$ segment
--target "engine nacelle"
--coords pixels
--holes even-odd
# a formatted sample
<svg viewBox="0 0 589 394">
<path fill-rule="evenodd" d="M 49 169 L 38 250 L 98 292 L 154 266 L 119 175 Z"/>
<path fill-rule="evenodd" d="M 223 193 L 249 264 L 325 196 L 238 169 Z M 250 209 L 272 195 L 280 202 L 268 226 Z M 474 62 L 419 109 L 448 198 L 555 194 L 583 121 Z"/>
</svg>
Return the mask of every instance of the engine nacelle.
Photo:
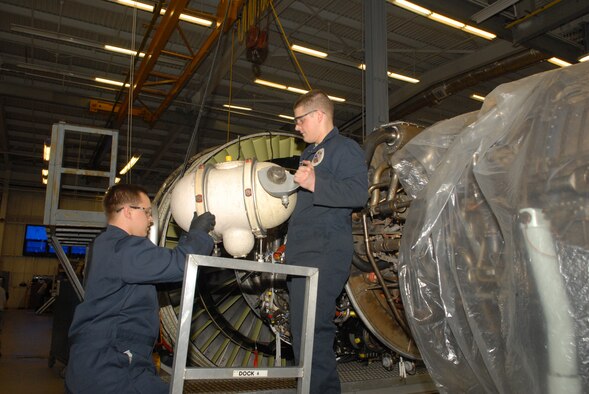
<svg viewBox="0 0 589 394">
<path fill-rule="evenodd" d="M 284 183 L 284 179 L 274 180 L 268 176 L 266 182 L 281 182 L 287 186 L 282 198 L 267 192 L 260 182 L 260 176 L 266 176 L 267 171 L 260 171 L 267 167 L 281 167 L 276 164 L 249 159 L 244 161 L 231 161 L 208 165 L 199 165 L 195 172 L 189 173 L 179 180 L 172 192 L 171 203 L 172 216 L 180 227 L 187 232 L 195 210 L 199 215 L 209 211 L 216 216 L 216 224 L 212 234 L 216 241 L 222 241 L 225 250 L 234 257 L 244 257 L 253 249 L 255 237 L 262 238 L 266 236 L 266 231 L 283 223 L 290 217 L 296 203 L 296 197 L 289 182 Z M 288 178 L 293 176 L 285 171 L 284 175 Z"/>
</svg>

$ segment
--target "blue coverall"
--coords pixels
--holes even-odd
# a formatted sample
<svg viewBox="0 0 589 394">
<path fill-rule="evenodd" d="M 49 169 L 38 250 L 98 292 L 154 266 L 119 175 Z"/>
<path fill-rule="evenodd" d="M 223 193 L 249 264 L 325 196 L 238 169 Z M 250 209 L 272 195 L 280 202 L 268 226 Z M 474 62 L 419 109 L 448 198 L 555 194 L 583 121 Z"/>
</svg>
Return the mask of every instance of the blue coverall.
<svg viewBox="0 0 589 394">
<path fill-rule="evenodd" d="M 342 290 L 348 277 L 353 253 L 353 244 L 351 214 L 353 208 L 365 206 L 368 196 L 368 184 L 367 167 L 363 151 L 356 142 L 339 134 L 338 128 L 334 128 L 320 144 L 308 146 L 301 155 L 301 161 L 310 160 L 314 166 L 315 178 L 315 191 L 311 192 L 301 188 L 297 193 L 297 203 L 289 222 L 285 257 L 287 264 L 319 268 L 319 276 L 311 382 L 311 394 L 341 393 L 333 346 L 335 338 L 336 328 L 334 321 L 336 301 Z M 298 365 L 301 339 L 305 278 L 292 277 L 288 284 L 290 300 L 290 318 L 295 360 Z"/>
<path fill-rule="evenodd" d="M 158 377 L 151 356 L 154 345 L 159 333 L 159 305 L 155 283 L 183 281 L 186 254 L 210 254 L 214 244 L 211 237 L 202 230 L 193 230 L 182 235 L 175 250 L 156 246 L 148 238 L 129 235 L 118 227 L 109 225 L 105 231 L 95 239 L 92 251 L 92 256 L 85 287 L 85 299 L 76 309 L 69 333 L 71 347 L 66 376 L 66 389 L 75 394 L 138 393 L 144 394 L 159 393 L 168 393 L 168 385 Z"/>
</svg>

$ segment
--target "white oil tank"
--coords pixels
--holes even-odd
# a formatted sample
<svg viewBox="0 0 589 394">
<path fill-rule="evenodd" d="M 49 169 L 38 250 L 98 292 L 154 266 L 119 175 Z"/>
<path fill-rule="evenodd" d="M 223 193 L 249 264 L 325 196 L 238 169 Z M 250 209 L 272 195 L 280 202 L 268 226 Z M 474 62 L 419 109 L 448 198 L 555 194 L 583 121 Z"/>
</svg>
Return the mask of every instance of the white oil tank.
<svg viewBox="0 0 589 394">
<path fill-rule="evenodd" d="M 296 204 L 296 186 L 292 180 L 292 175 L 276 164 L 249 159 L 244 161 L 230 161 L 209 165 L 199 165 L 195 172 L 187 173 L 174 187 L 171 197 L 171 212 L 175 221 L 183 230 L 188 231 L 195 210 L 199 215 L 209 211 L 215 215 L 216 224 L 212 234 L 217 241 L 222 241 L 224 249 L 233 257 L 244 257 L 253 249 L 255 237 L 265 237 L 266 231 L 283 223 L 289 218 Z M 270 183 L 282 190 L 282 192 L 269 194 L 260 183 L 261 175 L 266 186 Z M 276 167 L 270 172 L 268 167 Z"/>
</svg>

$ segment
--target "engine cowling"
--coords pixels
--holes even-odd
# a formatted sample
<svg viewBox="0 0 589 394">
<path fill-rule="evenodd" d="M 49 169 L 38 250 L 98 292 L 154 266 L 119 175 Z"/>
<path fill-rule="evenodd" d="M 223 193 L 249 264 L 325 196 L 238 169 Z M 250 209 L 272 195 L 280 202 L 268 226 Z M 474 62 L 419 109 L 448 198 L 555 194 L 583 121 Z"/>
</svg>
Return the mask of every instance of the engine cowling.
<svg viewBox="0 0 589 394">
<path fill-rule="evenodd" d="M 216 216 L 216 224 L 212 234 L 216 241 L 223 242 L 224 249 L 234 257 L 245 257 L 253 249 L 255 238 L 265 238 L 267 230 L 284 223 L 290 216 L 296 203 L 296 193 L 286 196 L 286 201 L 267 192 L 260 182 L 260 171 L 267 167 L 280 167 L 276 164 L 248 159 L 243 161 L 229 161 L 213 164 L 202 164 L 179 180 L 172 192 L 171 209 L 173 218 L 182 229 L 188 230 L 194 211 L 199 214 L 209 211 Z"/>
</svg>

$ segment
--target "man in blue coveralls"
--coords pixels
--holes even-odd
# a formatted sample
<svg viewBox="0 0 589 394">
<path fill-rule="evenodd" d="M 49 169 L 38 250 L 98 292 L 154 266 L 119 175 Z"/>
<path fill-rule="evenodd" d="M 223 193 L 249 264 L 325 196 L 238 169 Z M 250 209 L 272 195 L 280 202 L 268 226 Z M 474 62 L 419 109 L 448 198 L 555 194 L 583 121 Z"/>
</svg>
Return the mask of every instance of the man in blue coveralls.
<svg viewBox="0 0 589 394">
<path fill-rule="evenodd" d="M 186 254 L 211 254 L 214 240 L 207 234 L 215 225 L 214 215 L 207 213 L 193 218 L 189 231 L 181 236 L 175 250 L 156 246 L 146 237 L 152 224 L 150 199 L 144 189 L 136 185 L 120 184 L 111 187 L 105 195 L 103 205 L 108 223 L 106 230 L 95 239 L 85 287 L 85 299 L 76 309 L 69 334 L 71 347 L 66 376 L 66 391 L 75 394 L 104 393 L 168 393 L 168 385 L 158 377 L 151 356 L 154 345 L 159 333 L 159 307 L 155 283 L 183 281 Z"/>
<path fill-rule="evenodd" d="M 294 106 L 294 123 L 308 145 L 301 156 L 300 165 L 294 176 L 294 180 L 300 187 L 297 193 L 297 203 L 289 222 L 285 257 L 288 264 L 319 268 L 319 275 L 311 381 L 311 394 L 341 393 L 333 347 L 336 330 L 334 320 L 336 309 L 336 300 L 342 291 L 349 274 L 353 252 L 351 213 L 353 208 L 365 206 L 368 196 L 367 167 L 363 151 L 356 142 L 341 135 L 333 123 L 334 105 L 324 92 L 312 90 L 298 99 Z M 295 360 L 299 364 L 299 352 L 301 342 L 305 278 L 293 277 L 288 284 L 290 299 L 290 318 Z"/>
</svg>

